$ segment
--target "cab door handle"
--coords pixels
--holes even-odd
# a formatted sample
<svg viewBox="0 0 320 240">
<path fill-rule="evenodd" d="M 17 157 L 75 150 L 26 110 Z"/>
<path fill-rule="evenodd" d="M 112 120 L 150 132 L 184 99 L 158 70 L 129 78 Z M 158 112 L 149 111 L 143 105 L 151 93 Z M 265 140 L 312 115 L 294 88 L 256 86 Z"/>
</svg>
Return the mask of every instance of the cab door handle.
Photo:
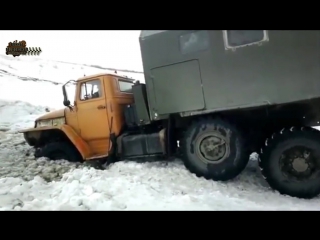
<svg viewBox="0 0 320 240">
<path fill-rule="evenodd" d="M 105 109 L 107 107 L 104 105 L 99 105 L 97 108 L 100 110 Z"/>
</svg>

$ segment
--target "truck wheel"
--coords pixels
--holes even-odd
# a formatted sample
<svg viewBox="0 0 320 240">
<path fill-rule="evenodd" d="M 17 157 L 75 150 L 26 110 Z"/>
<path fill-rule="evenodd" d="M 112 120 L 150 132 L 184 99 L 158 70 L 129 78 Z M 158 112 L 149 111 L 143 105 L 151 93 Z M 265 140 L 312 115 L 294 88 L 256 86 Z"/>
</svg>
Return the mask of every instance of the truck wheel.
<svg viewBox="0 0 320 240">
<path fill-rule="evenodd" d="M 52 142 L 54 143 L 49 143 L 44 146 L 44 147 L 35 152 L 35 157 L 46 157 L 52 160 L 58 160 L 62 159 L 67 160 L 71 162 L 74 162 L 81 161 L 82 157 L 81 156 L 75 147 L 68 143 L 64 142 Z"/>
<path fill-rule="evenodd" d="M 261 150 L 259 163 L 262 174 L 271 187 L 279 192 L 293 197 L 304 198 L 312 198 L 316 196 L 320 193 L 320 132 L 311 128 L 298 128 L 300 129 L 290 128 L 292 129 L 283 130 L 279 133 L 273 134 L 271 138 L 266 140 L 266 144 Z"/>
<path fill-rule="evenodd" d="M 235 127 L 221 119 L 211 119 L 210 118 L 196 121 L 187 129 L 181 142 L 182 157 L 186 167 L 190 172 L 194 173 L 199 177 L 203 177 L 217 181 L 226 181 L 232 179 L 242 172 L 242 171 L 246 166 L 249 160 L 249 151 L 247 150 L 242 137 Z"/>
</svg>

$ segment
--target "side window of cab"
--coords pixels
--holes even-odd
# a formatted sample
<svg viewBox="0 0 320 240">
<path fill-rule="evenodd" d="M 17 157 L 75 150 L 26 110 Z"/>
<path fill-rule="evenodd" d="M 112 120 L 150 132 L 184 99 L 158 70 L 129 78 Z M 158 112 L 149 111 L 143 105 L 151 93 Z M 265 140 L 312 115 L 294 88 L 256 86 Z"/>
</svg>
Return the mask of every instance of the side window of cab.
<svg viewBox="0 0 320 240">
<path fill-rule="evenodd" d="M 92 80 L 82 83 L 81 82 L 80 91 L 80 99 L 81 101 L 85 101 L 93 99 L 95 99 L 103 97 L 103 93 L 101 81 L 98 79 L 94 80 Z"/>
</svg>

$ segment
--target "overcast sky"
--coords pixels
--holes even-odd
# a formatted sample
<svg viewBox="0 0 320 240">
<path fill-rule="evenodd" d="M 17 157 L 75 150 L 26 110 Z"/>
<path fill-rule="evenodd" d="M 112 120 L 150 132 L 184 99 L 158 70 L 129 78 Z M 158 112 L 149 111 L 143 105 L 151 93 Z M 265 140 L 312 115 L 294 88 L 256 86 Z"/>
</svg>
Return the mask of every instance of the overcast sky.
<svg viewBox="0 0 320 240">
<path fill-rule="evenodd" d="M 92 64 L 96 64 L 105 67 L 133 70 L 139 71 L 143 71 L 139 42 L 139 37 L 140 31 L 70 31 L 44 31 L 13 31 L 0 31 L 0 53 L 5 55 L 5 49 L 8 43 L 16 40 L 20 41 L 24 39 L 27 43 L 27 47 L 41 47 L 42 51 L 39 57 L 47 59 L 58 60 L 68 62 Z"/>
</svg>

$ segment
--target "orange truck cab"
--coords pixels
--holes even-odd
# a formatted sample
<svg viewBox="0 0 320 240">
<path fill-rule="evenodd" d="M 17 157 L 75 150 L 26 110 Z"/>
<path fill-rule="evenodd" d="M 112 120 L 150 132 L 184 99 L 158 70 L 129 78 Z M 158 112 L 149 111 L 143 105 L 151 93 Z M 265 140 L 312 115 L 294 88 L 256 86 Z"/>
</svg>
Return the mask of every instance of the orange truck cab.
<svg viewBox="0 0 320 240">
<path fill-rule="evenodd" d="M 48 113 L 35 120 L 35 128 L 23 130 L 24 137 L 28 144 L 37 148 L 36 156 L 48 156 L 52 159 L 56 159 L 67 158 L 72 161 L 97 159 L 107 157 L 112 146 L 111 135 L 118 136 L 124 126 L 124 113 L 123 109 L 129 104 L 133 103 L 132 87 L 135 82 L 131 79 L 113 74 L 98 74 L 81 78 L 75 81 L 76 87 L 75 97 L 73 107 L 69 104 L 66 108 Z M 62 153 L 58 149 L 63 149 Z"/>
</svg>

